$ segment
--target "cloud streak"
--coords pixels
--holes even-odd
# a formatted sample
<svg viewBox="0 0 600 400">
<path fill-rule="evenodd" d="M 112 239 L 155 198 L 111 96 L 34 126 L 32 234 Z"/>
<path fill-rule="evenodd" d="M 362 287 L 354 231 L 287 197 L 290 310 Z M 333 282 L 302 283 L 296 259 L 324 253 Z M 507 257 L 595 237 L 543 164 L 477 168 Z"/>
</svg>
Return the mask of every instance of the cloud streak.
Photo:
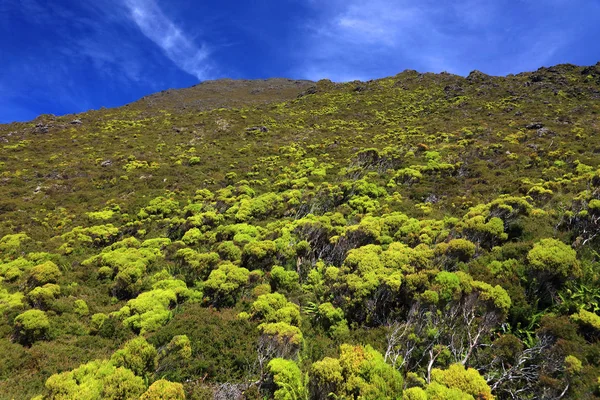
<svg viewBox="0 0 600 400">
<path fill-rule="evenodd" d="M 532 69 L 555 61 L 557 52 L 566 46 L 570 36 L 569 31 L 578 21 L 560 22 L 568 6 L 556 0 L 546 15 L 541 15 L 535 3 L 527 0 L 511 4 L 507 1 L 458 0 L 453 2 L 442 2 L 431 0 L 373 0 L 366 2 L 359 0 L 305 0 L 313 10 L 313 18 L 303 27 L 305 40 L 300 44 L 298 54 L 299 66 L 293 71 L 294 75 L 311 79 L 328 78 L 340 81 L 352 79 L 367 79 L 392 75 L 407 68 L 435 72 L 445 71 L 465 75 L 475 68 L 491 74 L 502 74 Z"/>
<path fill-rule="evenodd" d="M 135 23 L 146 37 L 159 46 L 167 57 L 182 70 L 194 76 L 200 80 L 205 80 L 211 78 L 214 67 L 211 64 L 209 58 L 210 53 L 206 45 L 198 46 L 175 24 L 166 16 L 155 2 L 151 0 L 125 0 L 125 4 L 128 9 L 130 17 Z"/>
</svg>

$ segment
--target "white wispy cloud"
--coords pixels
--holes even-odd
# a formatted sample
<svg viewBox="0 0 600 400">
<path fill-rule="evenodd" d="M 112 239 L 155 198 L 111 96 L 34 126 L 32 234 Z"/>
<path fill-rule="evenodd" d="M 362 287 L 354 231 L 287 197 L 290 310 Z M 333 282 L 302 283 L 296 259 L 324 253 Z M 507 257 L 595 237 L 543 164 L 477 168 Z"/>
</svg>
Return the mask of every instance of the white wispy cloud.
<svg viewBox="0 0 600 400">
<path fill-rule="evenodd" d="M 458 0 L 451 2 L 428 0 L 322 0 L 306 0 L 316 16 L 304 26 L 304 39 L 297 54 L 299 62 L 293 74 L 311 79 L 328 78 L 343 82 L 349 78 L 372 78 L 395 74 L 407 68 L 435 72 L 446 71 L 463 75 L 476 68 L 492 74 L 511 72 L 521 69 L 535 68 L 546 63 L 564 43 L 561 33 L 549 28 L 541 21 L 532 22 L 526 15 L 514 17 L 506 13 L 501 2 L 493 2 L 478 0 Z M 511 32 L 511 23 L 515 24 Z M 516 22 L 509 20 L 516 17 Z"/>
<path fill-rule="evenodd" d="M 196 77 L 200 80 L 205 80 L 211 77 L 213 69 L 209 59 L 210 53 L 206 45 L 198 45 L 189 37 L 172 21 L 167 17 L 153 0 L 125 0 L 125 4 L 128 8 L 130 17 L 139 28 L 144 35 L 162 49 L 166 56 L 182 70 Z"/>
</svg>

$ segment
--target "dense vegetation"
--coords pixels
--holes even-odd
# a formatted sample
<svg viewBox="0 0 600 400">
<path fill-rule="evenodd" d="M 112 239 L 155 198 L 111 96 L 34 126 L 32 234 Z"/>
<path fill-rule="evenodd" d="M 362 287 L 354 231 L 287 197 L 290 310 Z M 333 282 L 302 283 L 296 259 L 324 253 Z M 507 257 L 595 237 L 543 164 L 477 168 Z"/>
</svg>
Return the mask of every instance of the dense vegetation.
<svg viewBox="0 0 600 400">
<path fill-rule="evenodd" d="M 563 65 L 508 77 L 491 77 L 475 71 L 467 77 L 409 71 L 382 80 L 344 83 L 273 80 L 252 82 L 218 81 L 150 97 L 124 107 L 59 117 L 43 115 L 31 122 L 0 126 L 0 398 L 30 399 L 239 399 L 558 399 L 592 399 L 600 396 L 600 64 L 588 68 Z"/>
</svg>

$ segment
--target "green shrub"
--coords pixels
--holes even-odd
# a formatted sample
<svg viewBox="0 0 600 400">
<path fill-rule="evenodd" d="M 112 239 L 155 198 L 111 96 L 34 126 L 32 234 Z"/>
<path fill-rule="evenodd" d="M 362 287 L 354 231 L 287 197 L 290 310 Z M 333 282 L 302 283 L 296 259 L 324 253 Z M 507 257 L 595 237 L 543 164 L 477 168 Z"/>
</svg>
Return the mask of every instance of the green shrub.
<svg viewBox="0 0 600 400">
<path fill-rule="evenodd" d="M 571 319 L 581 325 L 586 326 L 593 329 L 599 333 L 600 333 L 600 316 L 594 313 L 581 309 L 578 313 L 571 315 Z"/>
<path fill-rule="evenodd" d="M 234 305 L 240 293 L 240 290 L 247 284 L 249 276 L 249 271 L 245 268 L 239 267 L 229 262 L 224 262 L 216 269 L 211 272 L 208 278 L 204 283 L 205 293 L 211 303 L 228 306 Z"/>
<path fill-rule="evenodd" d="M 5 289 L 0 286 L 0 315 L 9 310 L 23 307 L 23 303 L 24 295 L 20 292 L 10 293 Z"/>
<path fill-rule="evenodd" d="M 140 398 L 140 400 L 185 400 L 185 393 L 183 387 L 181 383 L 170 382 L 164 379 L 161 379 L 156 381 L 150 386 L 146 392 L 144 392 Z M 191 165 L 191 159 L 190 162 Z"/>
<path fill-rule="evenodd" d="M 138 214 L 138 217 L 142 219 L 149 218 L 165 218 L 171 216 L 179 210 L 179 202 L 171 198 L 167 198 L 162 196 L 158 196 L 160 197 L 155 198 L 149 202 L 148 206 L 142 208 Z"/>
<path fill-rule="evenodd" d="M 271 281 L 271 285 L 274 291 L 284 290 L 289 291 L 293 290 L 294 288 L 298 286 L 299 278 L 299 274 L 295 271 L 286 271 L 283 267 L 279 266 L 273 266 L 270 273 Z"/>
<path fill-rule="evenodd" d="M 274 257 L 276 253 L 276 246 L 274 242 L 269 240 L 263 241 L 251 241 L 244 246 L 242 256 L 242 264 L 249 269 L 254 269 L 265 268 L 271 265 L 274 261 Z"/>
<path fill-rule="evenodd" d="M 311 368 L 311 384 L 313 394 L 318 398 L 332 394 L 344 398 L 357 396 L 361 398 L 378 399 L 402 399 L 403 379 L 399 372 L 390 365 L 385 363 L 383 356 L 369 345 L 365 346 L 344 344 L 340 348 L 340 359 L 333 359 L 328 357 L 314 363 Z"/>
<path fill-rule="evenodd" d="M 348 335 L 349 329 L 343 310 L 339 308 L 335 308 L 330 302 L 319 305 L 315 317 L 316 321 L 320 324 L 331 337 L 339 339 L 343 338 Z"/>
<path fill-rule="evenodd" d="M 284 295 L 279 293 L 272 293 L 259 296 L 253 303 L 251 308 L 253 318 L 265 322 L 284 322 L 298 326 L 300 323 L 300 313 L 299 306 L 293 303 L 288 301 Z"/>
<path fill-rule="evenodd" d="M 36 341 L 46 339 L 48 335 L 50 327 L 50 322 L 45 312 L 44 311 L 32 309 L 19 314 L 14 320 L 14 332 L 15 336 L 19 342 L 25 345 L 30 345 Z"/>
<path fill-rule="evenodd" d="M 38 286 L 43 285 L 49 283 L 57 283 L 58 279 L 62 276 L 60 269 L 51 261 L 47 261 L 30 269 L 29 282 L 30 286 Z"/>
<path fill-rule="evenodd" d="M 38 308 L 47 309 L 55 299 L 59 296 L 61 291 L 60 286 L 53 284 L 48 283 L 40 287 L 36 287 L 27 294 L 27 298 L 32 306 Z"/>
<path fill-rule="evenodd" d="M 556 239 L 546 238 L 548 239 L 542 239 L 534 245 L 527 255 L 527 260 L 532 271 L 539 272 L 564 279 L 570 276 L 577 276 L 581 274 L 579 264 L 576 258 L 577 254 L 572 248 Z"/>
<path fill-rule="evenodd" d="M 10 234 L 3 236 L 0 240 L 0 254 L 5 255 L 9 255 L 16 254 L 21 247 L 24 243 L 30 241 L 31 239 L 27 234 L 23 233 L 18 233 L 14 234 Z"/>
<path fill-rule="evenodd" d="M 405 390 L 404 389 L 403 395 L 403 399 L 408 400 L 428 400 L 428 396 L 426 392 L 422 388 L 418 387 L 412 387 Z"/>
<path fill-rule="evenodd" d="M 91 319 L 90 328 L 90 333 L 93 334 L 97 334 L 100 330 L 102 327 L 104 323 L 109 317 L 107 314 L 101 313 L 97 313 L 93 315 L 92 315 Z"/>
<path fill-rule="evenodd" d="M 454 239 L 449 241 L 446 253 L 449 256 L 457 259 L 462 262 L 466 262 L 472 258 L 475 253 L 475 245 L 471 242 L 465 239 Z"/>
<path fill-rule="evenodd" d="M 242 252 L 240 248 L 235 245 L 233 241 L 224 241 L 219 244 L 216 251 L 219 255 L 221 259 L 230 261 L 235 262 L 241 260 Z"/>
<path fill-rule="evenodd" d="M 199 243 L 202 238 L 202 234 L 200 230 L 197 228 L 193 228 L 187 231 L 186 231 L 184 235 L 181 240 L 186 244 L 189 245 L 193 245 Z"/>
<path fill-rule="evenodd" d="M 21 277 L 24 272 L 34 265 L 31 261 L 25 259 L 25 258 L 20 257 L 14 260 L 0 265 L 0 277 L 3 277 L 6 281 L 11 282 L 16 280 Z"/>
<path fill-rule="evenodd" d="M 142 337 L 138 337 L 125 343 L 122 349 L 116 351 L 111 357 L 111 363 L 117 367 L 123 367 L 132 371 L 138 376 L 143 377 L 154 372 L 157 366 L 157 350 Z"/>
<path fill-rule="evenodd" d="M 277 388 L 273 395 L 275 400 L 280 400 L 307 399 L 308 397 L 304 376 L 297 364 L 293 361 L 280 358 L 274 358 L 268 363 L 267 368 L 269 372 L 273 377 L 273 381 Z"/>
<path fill-rule="evenodd" d="M 123 325 L 141 333 L 142 334 L 153 331 L 168 322 L 172 316 L 170 309 L 177 301 L 177 294 L 171 290 L 156 289 L 142 293 L 134 299 L 128 301 L 126 306 L 123 307 L 117 312 L 113 314 L 123 320 Z"/>
<path fill-rule="evenodd" d="M 490 387 L 487 384 L 484 378 L 480 375 L 478 371 L 472 368 L 465 369 L 465 367 L 459 364 L 452 364 L 447 370 L 433 369 L 431 373 L 432 382 L 441 384 L 451 389 L 457 389 L 476 399 L 487 400 L 491 400 L 495 398 L 492 395 Z"/>
<path fill-rule="evenodd" d="M 89 309 L 87 303 L 83 300 L 79 299 L 74 302 L 74 307 L 73 311 L 78 315 L 82 317 L 85 316 L 89 315 Z"/>
<path fill-rule="evenodd" d="M 48 378 L 45 385 L 48 394 L 48 398 L 55 399 L 84 399 L 88 400 L 115 399 L 137 399 L 144 392 L 145 388 L 144 382 L 141 377 L 135 376 L 133 372 L 125 368 L 117 368 L 113 364 L 106 360 L 96 360 L 83 365 L 71 371 L 53 375 Z"/>
</svg>

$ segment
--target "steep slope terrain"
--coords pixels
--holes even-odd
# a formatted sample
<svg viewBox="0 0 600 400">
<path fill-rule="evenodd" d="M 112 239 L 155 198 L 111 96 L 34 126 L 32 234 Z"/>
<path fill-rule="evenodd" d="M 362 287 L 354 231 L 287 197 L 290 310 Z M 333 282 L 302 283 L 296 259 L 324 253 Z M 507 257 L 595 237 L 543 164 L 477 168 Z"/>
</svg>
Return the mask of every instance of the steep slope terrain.
<svg viewBox="0 0 600 400">
<path fill-rule="evenodd" d="M 600 63 L 590 67 L 562 65 L 507 77 L 494 77 L 475 71 L 467 77 L 406 71 L 389 78 L 365 82 L 334 83 L 284 80 L 206 82 L 189 89 L 163 92 L 119 108 L 58 117 L 44 114 L 33 121 L 0 126 L 0 398 L 253 398 L 352 398 L 465 399 L 559 398 L 590 399 L 600 396 L 600 259 Z"/>
</svg>

